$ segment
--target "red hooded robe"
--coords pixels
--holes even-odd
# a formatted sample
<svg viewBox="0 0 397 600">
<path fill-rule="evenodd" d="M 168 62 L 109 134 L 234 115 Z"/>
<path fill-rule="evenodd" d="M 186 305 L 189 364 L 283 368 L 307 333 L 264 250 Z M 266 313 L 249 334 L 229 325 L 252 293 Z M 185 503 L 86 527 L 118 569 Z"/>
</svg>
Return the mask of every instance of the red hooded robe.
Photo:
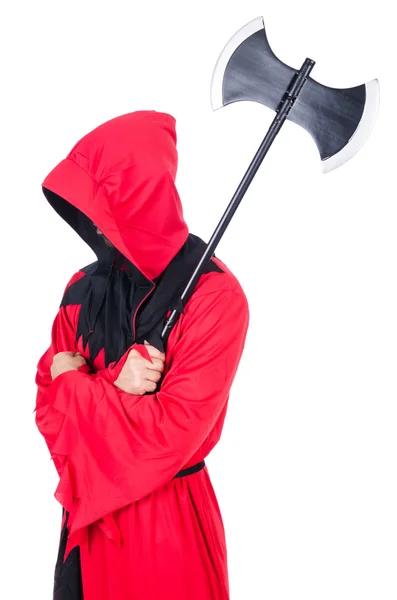
<svg viewBox="0 0 397 600">
<path fill-rule="evenodd" d="M 218 441 L 224 422 L 230 390 L 242 354 L 248 326 L 248 304 L 240 284 L 224 263 L 214 256 L 195 288 L 167 342 L 164 378 L 157 393 L 140 396 L 126 393 L 113 385 L 132 347 L 147 357 L 143 339 L 162 349 L 159 333 L 166 317 L 176 304 L 174 282 L 180 291 L 201 255 L 205 243 L 188 232 L 175 182 L 177 163 L 175 119 L 169 114 L 152 111 L 136 111 L 108 121 L 84 136 L 42 182 L 47 199 L 93 249 L 99 260 L 74 274 L 66 286 L 62 302 L 53 322 L 50 346 L 38 362 L 36 380 L 38 388 L 35 415 L 36 424 L 47 445 L 60 479 L 54 495 L 63 508 L 62 529 L 55 577 L 54 600 L 228 600 L 229 592 L 225 535 L 221 514 L 204 460 Z M 88 360 L 86 365 L 51 378 L 50 367 L 55 354 L 62 351 L 78 351 Z M 79 218 L 98 227 L 115 247 L 110 259 L 93 228 L 82 233 Z M 82 590 L 72 590 L 75 576 L 80 575 Z"/>
</svg>

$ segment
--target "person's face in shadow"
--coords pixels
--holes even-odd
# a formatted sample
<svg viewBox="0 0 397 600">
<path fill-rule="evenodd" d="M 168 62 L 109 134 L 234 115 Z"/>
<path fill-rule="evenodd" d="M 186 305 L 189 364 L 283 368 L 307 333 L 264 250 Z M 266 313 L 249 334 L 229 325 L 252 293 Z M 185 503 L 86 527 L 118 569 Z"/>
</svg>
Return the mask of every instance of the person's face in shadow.
<svg viewBox="0 0 397 600">
<path fill-rule="evenodd" d="M 114 246 L 110 240 L 108 240 L 108 239 L 96 225 L 94 222 L 94 226 L 96 230 L 97 234 L 103 238 L 107 246 L 111 247 L 115 247 Z"/>
</svg>

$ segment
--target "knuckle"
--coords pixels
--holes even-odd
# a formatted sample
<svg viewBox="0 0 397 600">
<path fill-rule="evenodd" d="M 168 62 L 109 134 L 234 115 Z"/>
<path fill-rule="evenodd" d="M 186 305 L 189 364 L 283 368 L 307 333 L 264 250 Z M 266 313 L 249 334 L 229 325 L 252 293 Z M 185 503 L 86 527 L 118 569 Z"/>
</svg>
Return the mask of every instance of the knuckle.
<svg viewBox="0 0 397 600">
<path fill-rule="evenodd" d="M 156 387 L 156 383 L 151 381 L 147 381 L 146 385 L 145 386 L 146 391 L 150 392 L 155 391 Z"/>
<path fill-rule="evenodd" d="M 161 371 L 164 369 L 164 362 L 162 360 L 158 359 L 157 358 L 155 364 L 156 370 Z"/>
</svg>

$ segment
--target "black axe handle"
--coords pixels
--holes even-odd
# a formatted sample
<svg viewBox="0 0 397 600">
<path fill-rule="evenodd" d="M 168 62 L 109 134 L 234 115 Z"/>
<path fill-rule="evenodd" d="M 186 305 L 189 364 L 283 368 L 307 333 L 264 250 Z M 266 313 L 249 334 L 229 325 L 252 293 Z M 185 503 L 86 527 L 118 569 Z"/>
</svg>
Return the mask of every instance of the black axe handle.
<svg viewBox="0 0 397 600">
<path fill-rule="evenodd" d="M 238 187 L 211 238 L 204 253 L 183 292 L 180 299 L 184 307 L 191 296 L 200 277 L 207 263 L 211 258 L 225 231 L 245 194 L 257 171 L 279 131 L 284 123 L 289 112 L 297 98 L 305 82 L 315 64 L 314 60 L 306 59 L 303 64 L 300 70 L 296 72 L 276 111 L 276 115 Z M 181 312 L 176 309 L 174 309 L 166 322 L 161 334 L 165 346 L 172 329 L 178 320 Z"/>
</svg>

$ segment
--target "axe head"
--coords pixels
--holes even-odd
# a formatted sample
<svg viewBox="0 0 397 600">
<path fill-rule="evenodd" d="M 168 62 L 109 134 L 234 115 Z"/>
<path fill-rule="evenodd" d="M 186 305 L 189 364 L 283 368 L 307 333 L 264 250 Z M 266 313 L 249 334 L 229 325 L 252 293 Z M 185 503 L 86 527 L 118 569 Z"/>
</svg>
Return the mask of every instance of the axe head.
<svg viewBox="0 0 397 600">
<path fill-rule="evenodd" d="M 377 79 L 355 87 L 342 89 L 328 87 L 317 82 L 309 76 L 288 115 L 287 119 L 303 127 L 311 134 L 318 148 L 322 162 L 323 172 L 333 170 L 347 161 L 359 150 L 369 136 L 376 119 L 379 103 L 379 84 Z M 229 41 L 220 55 L 215 67 L 211 84 L 211 103 L 214 110 L 236 101 L 255 101 L 277 111 L 291 82 L 298 70 L 288 66 L 277 58 L 271 49 L 266 35 L 263 17 L 258 17 L 240 29 Z"/>
</svg>

